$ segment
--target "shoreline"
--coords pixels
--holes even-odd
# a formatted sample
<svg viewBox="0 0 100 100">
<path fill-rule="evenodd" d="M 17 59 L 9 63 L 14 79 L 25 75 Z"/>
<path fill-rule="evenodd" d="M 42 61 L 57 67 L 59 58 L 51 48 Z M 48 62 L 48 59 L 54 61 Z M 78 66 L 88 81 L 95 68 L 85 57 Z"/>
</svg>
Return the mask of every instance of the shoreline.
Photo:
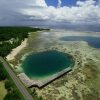
<svg viewBox="0 0 100 100">
<path fill-rule="evenodd" d="M 14 60 L 16 55 L 23 49 L 27 46 L 28 42 L 27 44 L 28 38 L 25 38 L 24 41 L 22 41 L 21 45 L 20 45 L 17 47 L 13 49 L 12 49 L 11 53 L 6 56 L 6 58 L 8 61 L 13 60 Z"/>
</svg>

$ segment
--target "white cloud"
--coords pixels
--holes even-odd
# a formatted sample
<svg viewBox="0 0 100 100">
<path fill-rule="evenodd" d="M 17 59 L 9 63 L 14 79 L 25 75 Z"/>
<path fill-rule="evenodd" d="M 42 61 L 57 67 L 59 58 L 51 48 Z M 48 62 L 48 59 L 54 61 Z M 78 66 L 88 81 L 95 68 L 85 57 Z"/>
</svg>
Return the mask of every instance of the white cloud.
<svg viewBox="0 0 100 100">
<path fill-rule="evenodd" d="M 58 0 L 58 8 L 60 8 L 62 3 L 62 1 L 60 0 Z"/>
<path fill-rule="evenodd" d="M 40 6 L 46 7 L 47 5 L 45 1 L 43 0 L 35 0 L 37 5 Z"/>
<path fill-rule="evenodd" d="M 77 6 L 70 7 L 64 6 L 66 7 L 61 7 L 57 8 L 50 6 L 52 7 L 37 8 L 23 9 L 22 8 L 21 13 L 31 16 L 40 17 L 42 19 L 50 20 L 55 21 L 61 21 L 59 22 L 63 21 L 66 22 L 64 21 L 69 22 L 87 22 L 87 21 L 91 23 L 93 22 L 93 24 L 95 20 L 95 22 L 99 22 L 100 24 L 100 14 L 99 10 L 100 12 L 100 7 L 97 5 L 95 5 L 95 1 L 91 0 L 89 0 L 84 2 L 80 1 L 77 1 Z M 61 5 L 61 2 L 60 3 Z"/>
<path fill-rule="evenodd" d="M 29 20 L 33 21 L 31 20 L 43 20 L 55 22 L 62 22 L 79 23 L 99 23 L 100 25 L 100 7 L 98 2 L 98 5 L 95 5 L 95 1 L 93 0 L 87 0 L 83 2 L 84 1 L 77 1 L 76 5 L 78 6 L 68 7 L 69 6 L 60 7 L 61 3 L 62 0 L 59 0 L 59 5 L 58 3 L 59 7 L 57 8 L 56 8 L 52 6 L 49 6 L 49 8 L 45 2 L 45 0 L 23 0 L 25 1 L 21 0 L 9 0 L 9 3 L 8 0 L 0 0 L 0 18 L 5 17 L 7 11 L 10 11 L 10 14 L 16 13 L 20 15 L 21 17 L 22 15 L 21 19 L 23 19 L 24 17 L 22 16 L 28 16 L 26 17 L 25 18 L 28 21 Z M 5 7 L 6 5 L 6 9 Z M 9 14 L 8 12 L 7 14 Z"/>
</svg>

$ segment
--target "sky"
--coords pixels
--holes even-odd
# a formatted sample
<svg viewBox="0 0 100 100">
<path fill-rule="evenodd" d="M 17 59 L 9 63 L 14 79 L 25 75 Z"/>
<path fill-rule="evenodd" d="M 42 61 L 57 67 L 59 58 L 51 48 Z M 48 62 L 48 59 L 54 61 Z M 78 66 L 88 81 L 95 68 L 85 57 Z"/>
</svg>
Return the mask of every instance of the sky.
<svg viewBox="0 0 100 100">
<path fill-rule="evenodd" d="M 75 6 L 77 1 L 78 0 L 60 0 L 62 1 L 61 5 L 62 7 L 65 6 L 71 6 L 69 7 L 74 6 Z M 58 3 L 58 0 L 45 0 L 45 2 L 46 2 L 48 6 L 53 6 L 57 7 Z M 79 0 L 82 1 L 86 1 L 84 0 Z M 98 0 L 96 0 L 96 1 L 97 1 Z"/>
<path fill-rule="evenodd" d="M 87 24 L 85 25 L 89 24 L 93 25 L 97 24 L 100 25 L 100 0 L 8 0 L 0 0 L 0 26 L 13 25 L 31 25 L 57 25 L 59 23 L 60 25 L 65 24 L 63 25 L 73 24 L 75 25 L 80 24 Z"/>
</svg>

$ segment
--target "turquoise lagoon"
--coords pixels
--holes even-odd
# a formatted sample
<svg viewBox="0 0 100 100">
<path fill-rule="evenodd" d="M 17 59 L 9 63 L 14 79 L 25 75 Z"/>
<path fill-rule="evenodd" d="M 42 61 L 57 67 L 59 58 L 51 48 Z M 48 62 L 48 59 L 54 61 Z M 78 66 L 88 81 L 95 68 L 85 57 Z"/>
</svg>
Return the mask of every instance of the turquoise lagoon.
<svg viewBox="0 0 100 100">
<path fill-rule="evenodd" d="M 50 50 L 52 51 L 47 51 L 36 53 L 31 53 L 30 55 L 26 56 L 26 57 L 22 62 L 21 67 L 22 67 L 24 72 L 29 78 L 34 79 L 39 79 L 50 76 L 57 73 L 58 72 L 59 72 L 69 67 L 73 67 L 74 65 L 74 61 L 72 57 L 73 56 L 71 56 L 68 54 L 54 50 Z"/>
</svg>

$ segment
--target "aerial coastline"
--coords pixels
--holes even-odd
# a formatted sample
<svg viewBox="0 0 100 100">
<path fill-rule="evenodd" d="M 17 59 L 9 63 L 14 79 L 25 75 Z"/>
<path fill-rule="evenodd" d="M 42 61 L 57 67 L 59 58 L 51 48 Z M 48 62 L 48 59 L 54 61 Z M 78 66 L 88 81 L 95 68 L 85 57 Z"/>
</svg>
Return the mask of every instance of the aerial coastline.
<svg viewBox="0 0 100 100">
<path fill-rule="evenodd" d="M 48 96 L 51 95 L 51 99 L 53 99 L 52 93 L 49 94 L 48 94 L 50 89 L 52 89 L 52 92 L 55 92 L 56 90 L 54 89 L 53 88 L 55 85 L 55 88 L 57 83 L 59 85 L 59 89 L 57 89 L 57 90 L 58 91 L 62 90 L 62 93 L 60 93 L 54 94 L 56 98 L 60 98 L 64 93 L 66 95 L 66 99 L 69 99 L 69 95 L 73 94 L 70 92 L 72 87 L 73 90 L 75 84 L 75 86 L 77 88 L 78 85 L 79 89 L 76 89 L 77 92 L 77 95 L 81 97 L 79 98 L 83 98 L 83 96 L 78 94 L 82 94 L 81 91 L 86 91 L 87 94 L 89 90 L 90 95 L 92 91 L 93 92 L 89 86 L 86 84 L 90 84 L 90 83 L 86 81 L 89 80 L 87 74 L 89 70 L 92 74 L 94 70 L 95 72 L 94 66 L 97 68 L 96 71 L 98 74 L 97 69 L 98 71 L 100 70 L 99 65 L 100 64 L 99 61 L 100 52 L 99 48 L 95 48 L 90 46 L 86 41 L 65 41 L 59 40 L 60 36 L 61 36 L 59 32 L 57 31 L 56 33 L 55 30 L 53 34 L 52 30 L 50 35 L 47 30 L 46 32 L 45 32 L 39 32 L 38 37 L 37 35 L 36 39 L 32 40 L 33 37 L 34 39 L 34 35 L 35 34 L 31 33 L 30 34 L 27 41 L 28 45 L 26 45 L 25 49 L 22 49 L 16 56 L 16 57 L 20 57 L 16 59 L 9 62 L 14 66 L 13 68 L 17 73 L 18 77 L 25 83 L 25 80 L 23 81 L 24 78 L 21 78 L 24 76 L 23 73 L 25 72 L 21 71 L 20 73 L 20 65 L 23 60 L 27 57 L 27 55 L 31 54 L 33 52 L 40 52 L 52 50 L 55 50 L 69 54 L 74 58 L 75 62 L 75 64 L 72 71 L 66 74 L 59 79 L 56 80 L 40 90 L 40 89 L 35 88 L 39 96 L 43 96 L 43 98 L 47 99 Z M 86 32 L 83 32 L 80 34 L 80 32 L 77 34 L 75 31 L 75 35 L 84 35 L 84 33 L 87 37 L 90 33 Z M 65 79 L 65 83 L 69 86 L 59 84 L 60 81 L 61 83 L 63 79 L 63 82 Z M 69 34 L 69 30 L 67 33 L 62 31 L 62 36 L 66 36 L 68 32 L 68 36 Z M 92 36 L 98 36 L 100 35 L 96 34 Z M 13 63 L 17 61 L 18 63 L 15 64 Z M 99 81 L 99 77 L 96 81 L 98 82 Z M 32 81 L 33 80 L 29 80 L 30 84 Z M 100 87 L 97 84 L 96 88 Z M 93 79 L 93 77 L 90 73 L 90 77 L 92 77 Z M 66 81 L 66 77 L 67 78 L 69 82 Z M 72 35 L 74 35 L 74 32 L 72 32 Z M 34 87 L 30 89 L 33 90 L 34 88 Z M 66 89 L 68 93 L 66 94 Z M 94 85 L 91 87 L 94 88 Z M 65 88 L 64 92 L 63 89 L 63 88 Z M 40 83 L 43 81 L 39 81 Z M 33 44 L 36 43 L 37 45 Z M 47 96 L 43 95 L 46 94 Z M 91 81 L 93 81 L 92 78 Z M 97 75 L 96 77 L 100 74 Z M 74 75 L 75 77 L 72 76 Z M 39 83 L 38 85 L 40 86 Z M 74 97 L 73 95 L 72 98 Z M 41 43 L 40 41 L 41 39 Z M 18 71 L 19 69 L 19 73 Z M 22 74 L 22 77 L 21 76 Z M 79 81 L 80 80 L 82 81 Z M 85 83 L 86 82 L 88 83 Z"/>
<path fill-rule="evenodd" d="M 16 55 L 27 46 L 27 40 L 29 39 L 24 39 L 26 40 L 22 41 L 21 45 L 20 45 L 17 47 L 13 49 L 12 50 L 10 54 L 6 56 L 7 61 L 14 60 Z"/>
<path fill-rule="evenodd" d="M 0 3 L 0 100 L 100 100 L 100 0 L 8 0 L 1 0 Z"/>
</svg>

